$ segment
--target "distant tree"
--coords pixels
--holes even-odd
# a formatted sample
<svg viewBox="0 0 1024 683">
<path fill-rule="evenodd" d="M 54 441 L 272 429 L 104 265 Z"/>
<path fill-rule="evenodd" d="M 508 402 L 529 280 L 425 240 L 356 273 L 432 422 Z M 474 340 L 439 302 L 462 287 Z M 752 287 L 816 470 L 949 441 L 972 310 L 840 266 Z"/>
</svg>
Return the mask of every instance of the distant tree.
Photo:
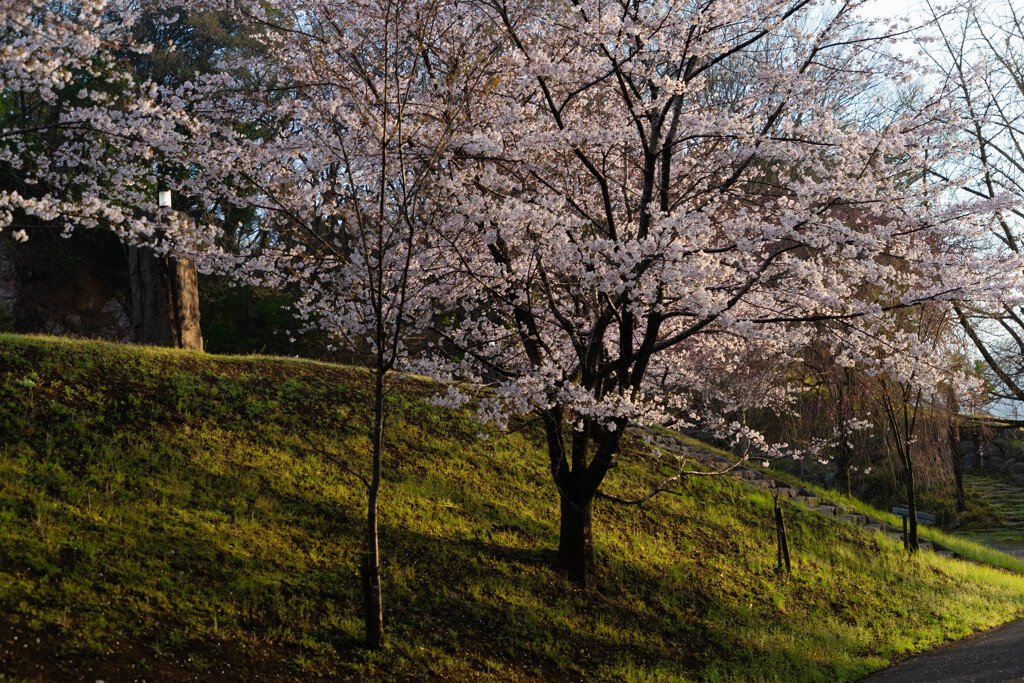
<svg viewBox="0 0 1024 683">
<path fill-rule="evenodd" d="M 175 89 L 200 74 L 210 74 L 219 62 L 233 56 L 258 57 L 263 48 L 258 35 L 264 28 L 240 22 L 227 11 L 210 9 L 203 11 L 154 3 L 151 7 L 141 6 L 142 12 L 131 30 L 137 43 L 153 46 L 148 52 L 126 51 L 123 57 L 138 81 L 155 83 L 166 89 Z M 158 253 L 149 245 L 129 245 L 129 270 L 136 342 L 198 350 L 203 350 L 200 320 L 200 302 L 197 270 L 191 258 Z M 224 239 L 239 239 L 238 231 L 253 220 L 252 212 L 224 211 L 223 207 L 193 202 L 188 196 L 173 197 L 177 210 L 183 211 L 194 220 L 223 221 Z M 160 169 L 163 174 L 202 173 L 200 168 Z"/>
<path fill-rule="evenodd" d="M 938 22 L 939 41 L 930 45 L 930 55 L 956 88 L 957 106 L 966 116 L 961 134 L 971 147 L 971 153 L 961 159 L 962 166 L 932 164 L 930 172 L 943 180 L 955 174 L 964 178 L 961 188 L 965 194 L 992 200 L 1002 200 L 1005 206 L 993 216 L 987 236 L 978 241 L 977 248 L 1022 252 L 1022 227 L 1024 216 L 1024 138 L 1020 129 L 1024 118 L 1024 16 L 1014 2 L 996 2 L 979 7 L 973 5 Z M 965 301 L 955 307 L 959 323 L 985 362 L 992 379 L 992 399 L 1012 403 L 1024 401 L 1024 311 L 1018 303 Z M 936 8 L 932 10 L 937 19 L 944 18 Z"/>
</svg>

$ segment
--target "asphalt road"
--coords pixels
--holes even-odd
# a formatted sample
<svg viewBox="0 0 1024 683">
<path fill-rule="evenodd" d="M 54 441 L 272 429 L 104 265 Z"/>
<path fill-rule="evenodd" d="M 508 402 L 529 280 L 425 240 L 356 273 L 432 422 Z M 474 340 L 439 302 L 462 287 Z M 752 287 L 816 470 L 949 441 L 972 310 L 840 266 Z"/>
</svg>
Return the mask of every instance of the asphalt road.
<svg viewBox="0 0 1024 683">
<path fill-rule="evenodd" d="M 861 683 L 993 683 L 1024 682 L 1024 620 L 1020 620 L 911 658 L 895 666 L 862 679 Z"/>
</svg>

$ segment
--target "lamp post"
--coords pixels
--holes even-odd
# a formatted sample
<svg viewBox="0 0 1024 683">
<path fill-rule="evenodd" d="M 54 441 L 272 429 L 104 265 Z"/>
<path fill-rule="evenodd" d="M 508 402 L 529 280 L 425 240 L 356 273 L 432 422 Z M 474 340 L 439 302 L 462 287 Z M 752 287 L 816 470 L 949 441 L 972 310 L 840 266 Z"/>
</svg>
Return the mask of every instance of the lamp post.
<svg viewBox="0 0 1024 683">
<path fill-rule="evenodd" d="M 171 208 L 171 190 L 160 190 L 158 194 L 158 204 L 160 208 Z"/>
</svg>

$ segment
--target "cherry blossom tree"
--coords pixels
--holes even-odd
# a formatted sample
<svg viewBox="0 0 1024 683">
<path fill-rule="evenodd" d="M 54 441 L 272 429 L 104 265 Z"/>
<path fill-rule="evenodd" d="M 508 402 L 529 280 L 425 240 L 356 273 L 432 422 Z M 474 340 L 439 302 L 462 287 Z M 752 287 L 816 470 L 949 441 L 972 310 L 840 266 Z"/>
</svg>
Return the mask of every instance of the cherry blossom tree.
<svg viewBox="0 0 1024 683">
<path fill-rule="evenodd" d="M 175 23 L 174 9 L 221 12 L 264 43 L 259 51 L 223 51 L 214 67 L 187 79 L 112 80 L 100 91 L 84 86 L 79 96 L 90 104 L 61 112 L 61 126 L 81 134 L 66 136 L 57 150 L 11 149 L 8 160 L 33 163 L 32 173 L 54 188 L 67 187 L 71 177 L 83 191 L 71 202 L 53 194 L 36 203 L 19 196 L 5 196 L 10 207 L 69 221 L 69 228 L 114 225 L 130 243 L 144 245 L 160 256 L 194 259 L 201 269 L 259 285 L 291 284 L 302 289 L 299 308 L 307 320 L 333 334 L 339 344 L 368 358 L 374 389 L 370 467 L 323 452 L 366 485 L 367 521 L 362 569 L 367 647 L 379 649 L 384 641 L 378 518 L 384 452 L 385 396 L 389 376 L 405 352 L 406 336 L 422 327 L 431 314 L 419 292 L 419 252 L 431 222 L 441 215 L 432 178 L 438 171 L 460 113 L 460 81 L 472 73 L 473 60 L 460 52 L 461 23 L 439 2 L 325 0 L 295 4 L 154 2 L 150 9 L 167 24 Z M 26 43 L 62 42 L 74 46 L 96 34 L 93 50 L 47 53 L 47 74 L 66 65 L 65 88 L 85 69 L 130 45 L 124 6 L 96 2 L 72 17 L 52 16 L 42 4 L 26 8 L 22 21 Z M 169 189 L 200 209 L 203 222 L 153 207 L 157 187 Z M 241 213 L 258 217 L 246 240 L 225 240 L 223 221 Z M 8 131 L 10 140 L 27 140 L 29 131 Z M 22 86 L 40 91 L 47 83 L 38 79 Z"/>
<path fill-rule="evenodd" d="M 120 91 L 131 82 L 130 76 L 108 68 L 107 58 L 118 41 L 117 33 L 105 19 L 107 2 L 89 0 L 73 8 L 56 7 L 41 0 L 6 0 L 0 7 L 0 27 L 4 31 L 0 45 L 0 90 L 7 101 L 36 99 L 53 107 L 52 114 L 42 121 L 17 117 L 0 132 L 0 160 L 20 181 L 19 186 L 7 187 L 0 195 L 0 227 L 10 226 L 16 210 L 45 220 L 73 216 L 86 223 L 96 223 L 106 208 L 102 199 L 86 194 L 66 199 L 54 190 L 53 159 L 43 147 L 43 136 L 60 130 L 67 134 L 89 127 L 82 118 L 71 111 L 80 108 L 69 103 L 72 98 L 61 96 L 76 84 L 88 81 L 99 87 L 96 98 L 109 99 L 111 94 L 102 90 Z M 28 238 L 23 229 L 16 229 L 13 237 L 20 242 Z M 90 102 L 87 90 L 82 99 Z M 128 16 L 124 24 L 132 24 Z"/>
<path fill-rule="evenodd" d="M 139 70 L 125 67 L 150 60 L 152 45 L 134 33 L 139 13 L 129 3 L 91 2 L 71 5 L 23 0 L 5 3 L 1 15 L 6 30 L 0 42 L 0 79 L 7 105 L 3 111 L 3 135 L 0 139 L 0 161 L 8 171 L 0 199 L 6 222 L 16 221 L 14 239 L 27 240 L 23 222 L 63 223 L 66 237 L 76 227 L 110 226 L 124 231 L 127 219 L 150 224 L 154 234 L 160 235 L 162 216 L 142 205 L 129 210 L 119 199 L 122 188 L 109 185 L 130 176 L 129 168 L 145 173 L 145 160 L 106 151 L 118 147 L 119 137 L 93 127 L 92 117 L 123 106 L 129 111 L 145 101 L 149 91 L 136 88 L 140 82 L 150 83 Z M 128 240 L 135 341 L 201 350 L 196 272 L 189 259 L 151 253 Z"/>
<path fill-rule="evenodd" d="M 248 30 L 260 30 L 259 26 L 236 25 L 226 13 L 164 9 L 140 4 L 140 13 L 132 28 L 132 36 L 137 43 L 153 46 L 146 52 L 118 50 L 119 61 L 132 72 L 136 81 L 157 83 L 166 88 L 172 88 L 194 77 L 195 73 L 208 73 L 224 54 L 259 52 L 259 42 L 256 36 L 247 35 Z M 199 289 L 196 269 L 190 258 L 157 254 L 148 246 L 128 245 L 129 274 L 135 342 L 199 350 L 205 349 L 200 327 Z M 183 202 L 184 197 L 173 197 L 174 209 L 200 220 L 205 206 Z M 179 168 L 178 173 L 196 172 Z"/>
<path fill-rule="evenodd" d="M 1012 259 L 982 260 L 957 247 L 977 235 L 979 216 L 992 205 L 956 203 L 940 184 L 915 182 L 926 159 L 956 152 L 947 128 L 957 117 L 942 89 L 927 93 L 916 109 L 865 120 L 865 100 L 909 79 L 909 64 L 886 54 L 886 37 L 870 34 L 857 17 L 857 2 L 817 4 L 800 0 L 652 2 L 481 0 L 470 5 L 481 32 L 494 36 L 496 60 L 448 180 L 459 203 L 433 259 L 435 297 L 460 313 L 460 326 L 437 331 L 465 356 L 449 372 L 492 386 L 481 398 L 483 416 L 499 421 L 514 413 L 534 412 L 543 419 L 552 476 L 560 502 L 559 558 L 574 583 L 588 586 L 593 575 L 592 502 L 613 463 L 627 425 L 653 422 L 690 406 L 685 393 L 665 397 L 654 379 L 734 372 L 732 347 L 755 341 L 768 354 L 789 352 L 809 339 L 810 324 L 825 325 L 839 362 L 875 364 L 880 335 L 896 311 L 925 301 L 985 297 L 1013 281 Z M 466 392 L 450 389 L 448 403 L 466 400 Z M 924 350 L 897 343 L 907 356 Z M 823 86 L 839 96 L 822 101 Z"/>
<path fill-rule="evenodd" d="M 366 354 L 373 377 L 372 453 L 369 476 L 357 473 L 367 490 L 367 519 L 363 579 L 367 647 L 379 650 L 384 640 L 378 521 L 386 419 L 385 396 L 389 376 L 406 356 L 408 338 L 423 330 L 433 311 L 417 286 L 425 278 L 420 260 L 433 223 L 442 215 L 432 183 L 441 167 L 458 118 L 458 98 L 451 95 L 461 66 L 447 50 L 455 24 L 440 3 L 412 3 L 401 0 L 307 3 L 291 21 L 306 37 L 297 55 L 293 46 L 280 56 L 288 66 L 278 77 L 293 88 L 289 105 L 301 108 L 301 117 L 284 137 L 286 148 L 269 157 L 262 148 L 254 159 L 263 173 L 251 182 L 290 228 L 301 230 L 301 257 L 290 262 L 306 290 L 298 303 L 305 315 L 351 350 Z M 295 196 L 294 182 L 310 186 L 311 194 Z"/>
<path fill-rule="evenodd" d="M 366 486 L 367 516 L 362 573 L 367 647 L 378 650 L 385 642 L 378 525 L 385 443 L 385 398 L 391 374 L 406 355 L 408 337 L 422 331 L 434 312 L 420 285 L 427 278 L 421 258 L 434 225 L 443 215 L 444 196 L 435 180 L 443 167 L 450 141 L 465 112 L 460 93 L 473 65 L 465 50 L 470 41 L 457 16 L 446 10 L 446 3 L 373 0 L 362 2 L 316 1 L 276 6 L 225 5 L 238 21 L 261 27 L 267 43 L 258 61 L 244 56 L 223 60 L 220 69 L 177 88 L 161 90 L 160 114 L 178 124 L 166 137 L 150 136 L 153 154 L 177 166 L 197 165 L 202 171 L 167 180 L 181 194 L 217 206 L 256 212 L 259 250 L 213 248 L 221 228 L 212 222 L 178 238 L 177 244 L 207 247 L 194 255 L 204 268 L 259 285 L 297 284 L 302 292 L 297 306 L 307 321 L 333 335 L 337 344 L 366 359 L 374 384 L 369 467 L 323 452 Z M 140 139 L 148 124 L 137 127 Z"/>
<path fill-rule="evenodd" d="M 894 344 L 915 344 L 922 351 L 914 354 L 915 362 L 893 362 L 894 353 L 879 353 L 878 366 L 883 369 L 868 381 L 869 390 L 884 422 L 883 437 L 901 466 L 902 481 L 908 512 L 906 546 L 912 552 L 918 551 L 918 463 L 922 458 L 922 450 L 930 445 L 942 454 L 948 446 L 948 401 L 950 394 L 965 398 L 981 393 L 981 382 L 975 377 L 971 377 L 964 361 L 966 355 L 962 336 L 956 335 L 952 323 L 956 316 L 950 305 L 930 303 L 902 311 L 886 334 Z M 893 330 L 904 330 L 904 335 L 892 335 Z"/>
<path fill-rule="evenodd" d="M 837 362 L 926 384 L 942 371 L 920 360 L 932 352 L 894 322 L 900 311 L 929 302 L 993 300 L 997 291 L 1014 296 L 1021 263 L 1014 254 L 970 252 L 1000 197 L 958 202 L 947 190 L 960 180 L 920 183 L 921 169 L 959 151 L 951 131 L 959 119 L 945 90 L 923 91 L 913 110 L 885 109 L 887 91 L 910 78 L 914 66 L 886 53 L 886 35 L 872 35 L 856 15 L 858 2 L 816 3 L 806 0 L 620 2 L 509 0 L 250 3 L 233 0 L 201 3 L 265 27 L 267 51 L 260 57 L 226 56 L 215 70 L 171 87 L 149 82 L 122 89 L 123 105 L 87 108 L 88 136 L 61 151 L 58 167 L 36 159 L 40 175 L 78 167 L 95 179 L 70 209 L 101 214 L 129 238 L 195 258 L 198 267 L 262 284 L 301 283 L 304 313 L 371 358 L 379 398 L 385 377 L 405 354 L 405 334 L 428 324 L 439 340 L 421 366 L 440 378 L 456 377 L 476 383 L 480 417 L 500 424 L 516 413 L 540 416 L 560 510 L 559 560 L 574 583 L 589 586 L 594 576 L 592 509 L 627 426 L 679 418 L 706 419 L 749 440 L 757 436 L 721 415 L 786 392 L 724 391 L 707 377 L 743 377 L 743 358 L 795 358 L 813 334 L 823 334 Z M 227 206 L 254 212 L 267 237 L 259 251 L 224 247 L 218 221 Z M 208 208 L 206 222 L 175 219 L 150 208 L 157 182 Z M 371 548 L 385 413 L 377 398 L 367 540 Z M 455 405 L 469 397 L 464 384 L 451 387 L 442 401 Z M 371 605 L 367 610 L 371 646 L 381 632 Z M 102 106 L 109 94 L 85 88 L 83 98 Z M 367 562 L 372 596 L 376 553 Z M 195 168 L 202 172 L 169 174 L 165 168 Z"/>
</svg>

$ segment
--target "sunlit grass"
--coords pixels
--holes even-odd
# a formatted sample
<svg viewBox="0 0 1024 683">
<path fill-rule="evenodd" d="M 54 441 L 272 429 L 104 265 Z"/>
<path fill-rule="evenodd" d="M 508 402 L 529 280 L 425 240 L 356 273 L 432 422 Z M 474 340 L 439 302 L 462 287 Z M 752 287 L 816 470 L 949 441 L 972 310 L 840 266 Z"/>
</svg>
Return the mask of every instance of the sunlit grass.
<svg viewBox="0 0 1024 683">
<path fill-rule="evenodd" d="M 468 414 L 447 412 L 424 402 L 435 386 L 410 377 L 391 395 L 381 515 L 388 647 L 379 654 L 360 650 L 359 558 L 364 496 L 356 479 L 320 455 L 323 451 L 357 469 L 367 464 L 370 391 L 364 371 L 308 361 L 223 357 L 84 342 L 0 335 L 0 646 L 15 636 L 41 640 L 26 659 L 0 661 L 0 669 L 39 679 L 35 663 L 49 668 L 43 679 L 81 677 L 81 672 L 172 680 L 191 676 L 282 679 L 325 677 L 655 681 L 706 680 L 755 681 L 852 680 L 906 653 L 1010 619 L 1024 610 L 1024 577 L 924 553 L 910 559 L 892 539 L 787 507 L 795 572 L 777 575 L 771 497 L 728 479 L 692 479 L 681 484 L 682 496 L 661 496 L 638 508 L 596 503 L 595 530 L 600 579 L 595 591 L 577 592 L 551 566 L 557 540 L 557 503 L 539 436 L 530 424 L 478 441 L 479 426 Z M 638 493 L 662 474 L 641 445 L 633 441 L 606 483 L 610 493 Z"/>
<path fill-rule="evenodd" d="M 1020 574 L 1024 574 L 1024 561 L 1012 556 L 960 535 L 947 533 L 938 528 L 918 524 L 919 539 L 934 541 L 967 558 L 975 561 L 993 565 Z M 779 481 L 814 492 L 822 499 L 841 505 L 849 512 L 861 513 L 902 530 L 902 517 L 885 510 L 881 510 L 868 503 L 835 490 L 827 490 L 823 487 L 805 482 L 792 475 L 772 469 L 769 475 Z M 685 435 L 672 433 L 690 447 L 703 449 L 735 460 L 735 456 L 721 449 L 709 446 Z M 751 461 L 751 467 L 757 467 L 757 461 Z"/>
</svg>

